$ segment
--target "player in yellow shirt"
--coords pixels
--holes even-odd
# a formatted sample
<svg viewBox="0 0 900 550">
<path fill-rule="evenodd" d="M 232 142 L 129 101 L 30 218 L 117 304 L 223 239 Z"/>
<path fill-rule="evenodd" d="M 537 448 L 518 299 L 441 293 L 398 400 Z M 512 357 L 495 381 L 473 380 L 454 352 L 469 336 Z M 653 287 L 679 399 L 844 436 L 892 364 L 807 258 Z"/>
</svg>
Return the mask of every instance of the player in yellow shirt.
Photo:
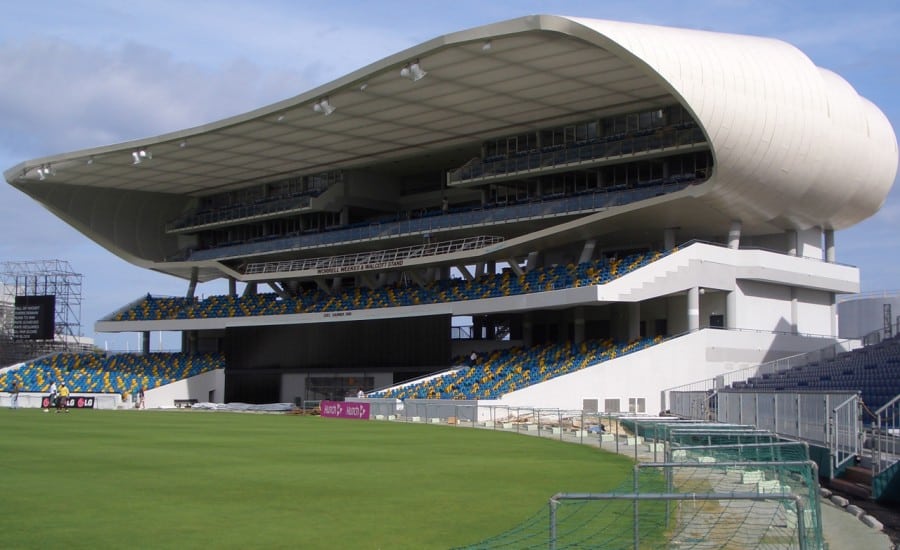
<svg viewBox="0 0 900 550">
<path fill-rule="evenodd" d="M 56 412 L 59 413 L 61 409 L 64 409 L 67 414 L 69 412 L 68 407 L 68 398 L 70 394 L 68 386 L 63 381 L 59 388 L 59 395 L 57 403 L 57 408 Z"/>
</svg>

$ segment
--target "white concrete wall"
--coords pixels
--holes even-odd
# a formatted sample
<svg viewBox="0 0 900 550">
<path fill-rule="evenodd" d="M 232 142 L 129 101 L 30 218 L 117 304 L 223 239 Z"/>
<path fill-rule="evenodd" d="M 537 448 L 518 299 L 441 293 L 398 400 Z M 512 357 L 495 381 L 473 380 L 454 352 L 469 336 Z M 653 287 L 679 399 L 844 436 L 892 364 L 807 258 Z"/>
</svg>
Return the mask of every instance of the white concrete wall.
<svg viewBox="0 0 900 550">
<path fill-rule="evenodd" d="M 602 411 L 606 399 L 619 399 L 621 410 L 627 411 L 629 398 L 645 398 L 647 413 L 654 414 L 660 412 L 662 391 L 669 388 L 714 377 L 718 375 L 783 357 L 821 348 L 834 343 L 834 339 L 772 334 L 752 331 L 734 331 L 706 329 L 659 344 L 649 349 L 612 360 L 539 384 L 503 396 L 499 403 L 505 405 L 574 409 L 581 409 L 584 399 L 597 399 Z"/>
<path fill-rule="evenodd" d="M 145 391 L 145 408 L 173 408 L 175 400 L 186 399 L 195 399 L 199 402 L 205 402 L 210 401 L 210 392 L 214 392 L 212 402 L 224 403 L 225 373 L 224 369 L 217 369 L 187 379 L 178 381 L 161 387 Z"/>
<path fill-rule="evenodd" d="M 787 332 L 791 331 L 792 312 L 791 307 L 791 289 L 785 286 L 745 280 L 738 283 L 737 288 L 737 322 L 735 326 L 742 329 Z"/>
</svg>

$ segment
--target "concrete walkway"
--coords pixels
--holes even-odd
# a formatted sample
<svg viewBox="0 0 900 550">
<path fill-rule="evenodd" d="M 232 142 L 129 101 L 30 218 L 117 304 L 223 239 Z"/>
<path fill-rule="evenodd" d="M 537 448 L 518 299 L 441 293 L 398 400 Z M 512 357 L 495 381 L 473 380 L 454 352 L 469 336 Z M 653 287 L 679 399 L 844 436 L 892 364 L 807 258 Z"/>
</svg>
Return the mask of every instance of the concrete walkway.
<svg viewBox="0 0 900 550">
<path fill-rule="evenodd" d="M 867 525 L 858 517 L 844 508 L 833 503 L 828 498 L 819 498 L 820 504 L 824 540 L 829 550 L 894 550 L 894 545 L 887 534 Z M 619 443 L 612 441 L 602 442 L 597 434 L 590 434 L 586 437 L 554 433 L 547 431 L 535 432 L 518 429 L 512 430 L 523 434 L 541 436 L 569 442 L 585 444 L 634 458 L 642 462 L 661 462 L 665 459 L 661 452 L 653 453 L 648 444 L 630 445 L 622 444 L 624 437 L 618 437 Z"/>
<path fill-rule="evenodd" d="M 824 538 L 830 550 L 842 550 L 846 549 L 861 550 L 892 550 L 894 546 L 889 537 L 884 533 L 868 526 L 847 510 L 834 504 L 829 499 L 820 499 Z"/>
</svg>

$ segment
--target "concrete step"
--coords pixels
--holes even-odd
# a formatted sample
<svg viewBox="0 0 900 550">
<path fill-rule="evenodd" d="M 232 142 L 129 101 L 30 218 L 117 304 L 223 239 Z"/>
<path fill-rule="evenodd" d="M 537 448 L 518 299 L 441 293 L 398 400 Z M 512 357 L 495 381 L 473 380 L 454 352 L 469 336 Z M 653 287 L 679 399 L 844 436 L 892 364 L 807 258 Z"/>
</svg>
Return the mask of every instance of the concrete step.
<svg viewBox="0 0 900 550">
<path fill-rule="evenodd" d="M 854 465 L 846 468 L 841 476 L 841 479 L 855 483 L 868 485 L 871 486 L 872 480 L 872 474 L 871 469 Z"/>
<path fill-rule="evenodd" d="M 871 499 L 871 485 L 858 483 L 837 477 L 829 482 L 829 488 L 838 493 L 847 495 L 853 498 L 867 500 Z"/>
</svg>

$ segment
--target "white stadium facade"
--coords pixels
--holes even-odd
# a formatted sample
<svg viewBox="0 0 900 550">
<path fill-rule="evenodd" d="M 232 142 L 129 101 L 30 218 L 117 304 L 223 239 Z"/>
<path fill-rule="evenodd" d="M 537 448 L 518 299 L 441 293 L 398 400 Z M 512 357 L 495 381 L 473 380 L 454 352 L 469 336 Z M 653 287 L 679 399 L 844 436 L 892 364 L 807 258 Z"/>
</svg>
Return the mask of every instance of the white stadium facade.
<svg viewBox="0 0 900 550">
<path fill-rule="evenodd" d="M 179 385 L 180 397 L 256 403 L 337 397 L 362 385 L 368 392 L 452 369 L 472 353 L 485 362 L 502 350 L 606 342 L 623 346 L 603 360 L 536 383 L 503 386 L 488 399 L 505 404 L 578 409 L 594 399 L 600 410 L 654 413 L 665 408 L 661 390 L 763 362 L 832 345 L 838 340 L 837 295 L 859 292 L 859 269 L 839 263 L 835 233 L 877 213 L 892 186 L 898 165 L 897 137 L 883 113 L 837 74 L 817 66 L 797 48 L 775 39 L 539 14 L 440 36 L 271 106 L 172 134 L 31 160 L 6 170 L 5 179 L 88 237 L 129 263 L 185 279 L 186 297 L 162 303 L 136 288 L 135 301 L 95 325 L 100 332 L 181 331 L 184 351 L 222 351 L 227 365 L 212 389 Z M 228 278 L 230 295 L 203 300 L 193 297 L 197 283 Z M 455 327 L 472 324 L 462 339 Z"/>
</svg>

